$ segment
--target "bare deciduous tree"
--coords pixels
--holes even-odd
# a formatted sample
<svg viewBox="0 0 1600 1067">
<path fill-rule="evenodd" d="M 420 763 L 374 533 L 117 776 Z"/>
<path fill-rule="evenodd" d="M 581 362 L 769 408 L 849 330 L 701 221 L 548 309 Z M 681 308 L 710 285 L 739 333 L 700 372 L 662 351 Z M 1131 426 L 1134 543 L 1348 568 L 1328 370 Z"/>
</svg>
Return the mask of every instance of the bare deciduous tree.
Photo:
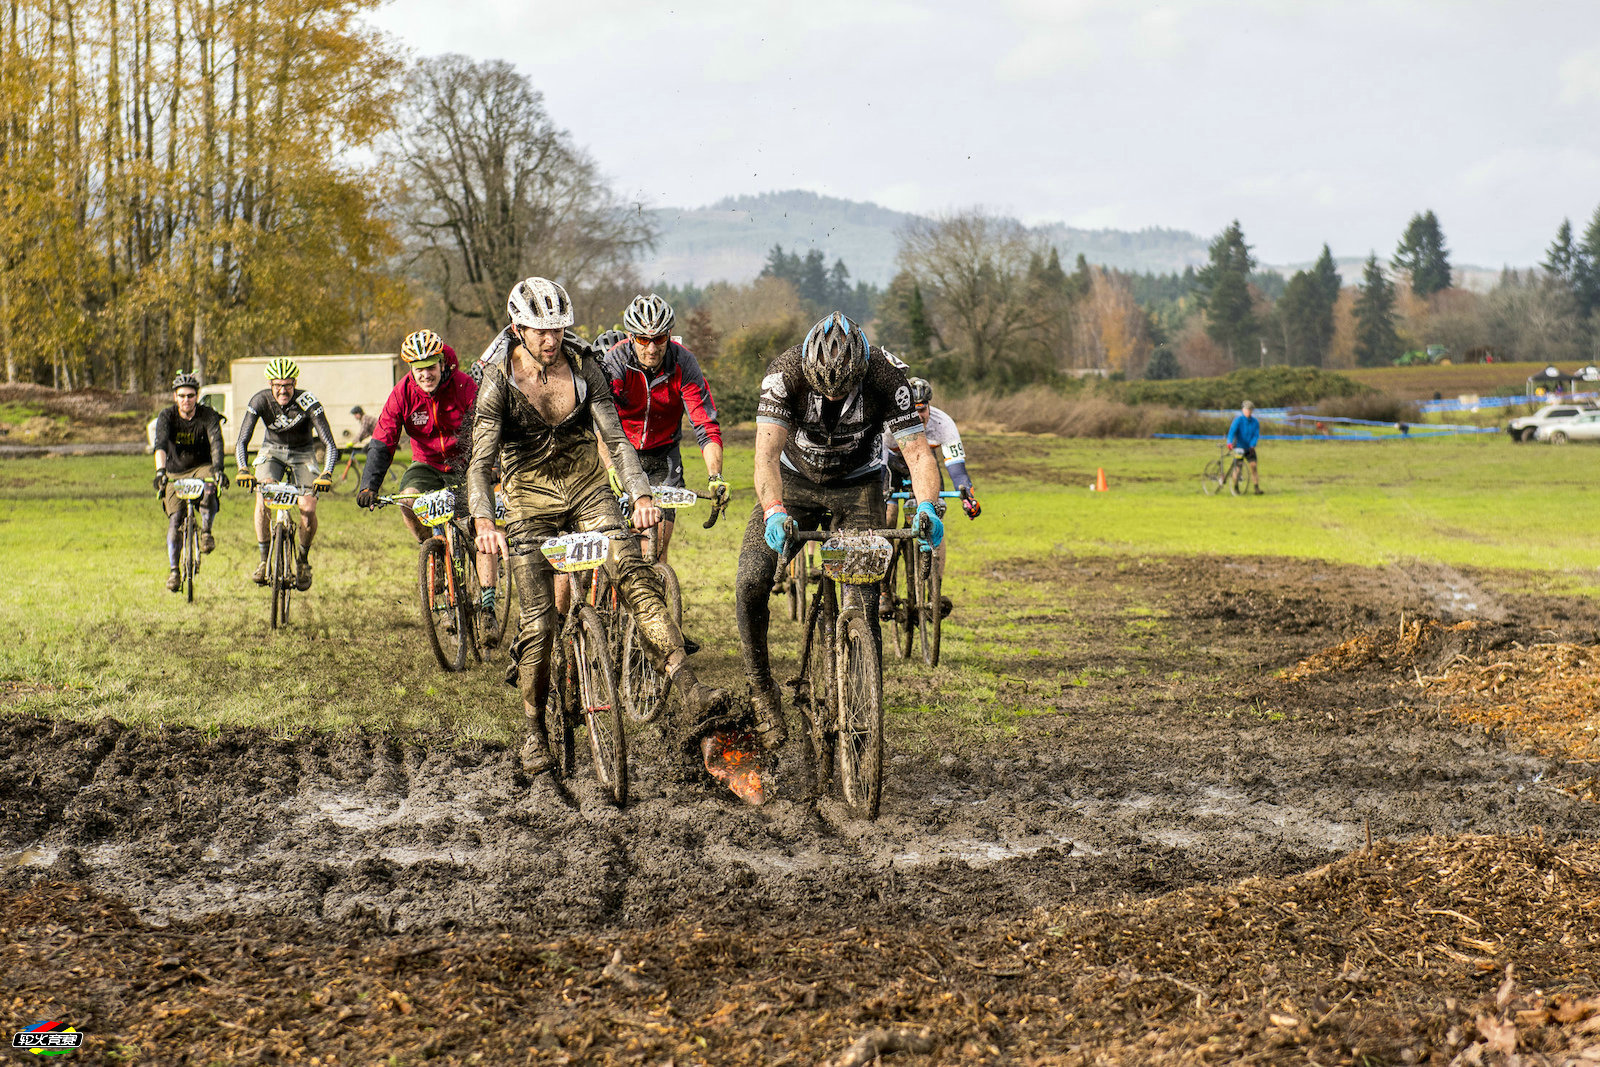
<svg viewBox="0 0 1600 1067">
<path fill-rule="evenodd" d="M 506 294 L 519 278 L 538 273 L 579 291 L 614 285 L 636 255 L 652 246 L 654 233 L 642 211 L 625 204 L 607 187 L 594 162 L 554 123 L 529 80 L 504 61 L 476 62 L 460 54 L 428 58 L 416 65 L 401 141 L 406 167 L 406 218 L 417 268 L 441 298 L 448 316 L 467 316 L 495 329 L 503 322 Z"/>
</svg>

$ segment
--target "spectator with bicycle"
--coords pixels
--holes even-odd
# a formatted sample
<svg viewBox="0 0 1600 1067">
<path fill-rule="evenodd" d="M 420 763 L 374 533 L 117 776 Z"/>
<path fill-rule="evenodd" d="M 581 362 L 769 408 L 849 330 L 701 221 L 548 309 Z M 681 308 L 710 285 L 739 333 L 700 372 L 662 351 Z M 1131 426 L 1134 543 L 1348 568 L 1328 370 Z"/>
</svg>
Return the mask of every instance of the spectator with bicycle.
<svg viewBox="0 0 1600 1067">
<path fill-rule="evenodd" d="M 312 394 L 297 387 L 300 368 L 294 360 L 282 356 L 269 361 L 263 372 L 270 386 L 254 395 L 245 407 L 235 448 L 238 487 L 252 491 L 258 483 L 269 484 L 287 478 L 296 485 L 314 490 L 299 499 L 300 524 L 298 533 L 296 589 L 307 592 L 312 586 L 312 568 L 308 557 L 317 529 L 317 494 L 332 489 L 332 473 L 340 456 L 322 403 Z M 260 586 L 267 583 L 269 520 L 266 505 L 257 495 L 253 514 L 260 561 L 250 579 Z M 253 472 L 248 463 L 248 446 L 258 421 L 265 424 L 264 438 Z M 326 450 L 320 472 L 316 463 L 315 446 L 319 439 Z"/>
<path fill-rule="evenodd" d="M 605 369 L 588 344 L 567 331 L 575 319 L 567 291 L 547 278 L 531 277 L 515 285 L 507 301 L 510 324 L 476 363 L 481 375 L 467 480 L 478 552 L 490 555 L 506 554 L 522 601 L 521 630 L 511 649 L 509 680 L 520 684 L 529 731 L 519 754 L 526 774 L 539 774 L 554 766 L 544 720 L 557 620 L 554 595 L 554 570 L 538 549 L 546 539 L 563 532 L 622 531 L 625 523 L 596 446 L 603 443 L 634 503 L 633 526 L 643 531 L 661 520 L 649 483 L 622 428 Z M 666 605 L 658 576 L 645 564 L 636 539 L 625 535 L 614 540 L 613 569 L 620 594 L 639 623 L 652 666 L 670 676 L 680 711 L 681 741 L 693 741 L 716 721 L 727 695 L 700 682 L 688 664 L 680 632 Z M 504 532 L 497 527 L 491 469 L 499 458 L 507 524 Z"/>
<path fill-rule="evenodd" d="M 216 546 L 211 526 L 220 507 L 218 489 L 229 485 L 224 470 L 225 447 L 221 430 L 222 416 L 211 407 L 198 404 L 200 382 L 198 376 L 188 371 L 179 373 L 172 382 L 174 403 L 158 414 L 154 435 L 155 487 L 169 520 L 167 543 L 169 563 L 168 590 L 175 593 L 180 589 L 179 553 L 185 504 L 176 494 L 175 483 L 186 478 L 211 476 L 212 480 L 199 500 L 200 524 L 200 551 L 209 554 Z"/>
<path fill-rule="evenodd" d="M 1255 405 L 1247 399 L 1241 406 L 1241 412 L 1233 418 L 1228 429 L 1224 447 L 1235 451 L 1247 462 L 1254 494 L 1261 495 L 1263 491 L 1259 483 L 1256 446 L 1260 438 L 1260 424 L 1253 414 Z"/>
<path fill-rule="evenodd" d="M 423 329 L 409 334 L 401 344 L 400 355 L 409 367 L 409 374 L 394 386 L 382 409 L 366 449 L 366 460 L 356 498 L 357 506 L 370 509 L 378 505 L 378 493 L 391 466 L 402 432 L 410 439 L 412 460 L 400 477 L 399 493 L 420 495 L 448 487 L 457 491 L 457 516 L 467 514 L 463 483 L 470 449 L 470 427 L 479 385 L 459 369 L 456 354 L 433 330 Z M 483 624 L 484 646 L 493 648 L 499 641 L 495 596 L 499 558 L 491 554 L 478 554 L 476 563 L 482 594 L 478 607 Z M 407 507 L 399 509 L 406 527 L 419 544 L 436 534 Z"/>
<path fill-rule="evenodd" d="M 683 414 L 689 414 L 706 468 L 708 491 L 721 504 L 729 490 L 722 476 L 723 444 L 713 395 L 694 355 L 669 335 L 676 319 L 672 307 L 655 293 L 635 297 L 623 314 L 626 340 L 601 351 L 623 429 L 651 485 L 687 488 L 680 446 Z M 658 560 L 665 562 L 674 526 L 672 511 L 665 511 L 659 526 Z"/>
<path fill-rule="evenodd" d="M 362 405 L 354 405 L 348 413 L 357 420 L 358 428 L 353 442 L 346 451 L 346 463 L 340 478 L 340 484 L 347 480 L 355 466 L 358 456 L 364 456 L 375 429 L 377 419 L 365 413 Z"/>
<path fill-rule="evenodd" d="M 837 311 L 815 324 L 802 342 L 776 357 L 764 375 L 758 407 L 755 452 L 755 489 L 758 500 L 743 536 L 736 582 L 736 608 L 744 663 L 751 689 L 757 730 L 763 747 L 774 750 L 788 737 L 780 696 L 772 677 L 767 641 L 770 616 L 768 604 L 777 568 L 788 545 L 788 522 L 805 531 L 817 530 L 831 517 L 835 526 L 870 529 L 884 513 L 882 434 L 886 432 L 899 444 L 917 500 L 917 516 L 929 526 L 930 549 L 941 543 L 944 529 L 936 508 L 940 476 L 902 364 L 870 344 L 862 328 Z M 868 612 L 869 626 L 881 657 L 881 636 L 876 612 Z"/>
</svg>

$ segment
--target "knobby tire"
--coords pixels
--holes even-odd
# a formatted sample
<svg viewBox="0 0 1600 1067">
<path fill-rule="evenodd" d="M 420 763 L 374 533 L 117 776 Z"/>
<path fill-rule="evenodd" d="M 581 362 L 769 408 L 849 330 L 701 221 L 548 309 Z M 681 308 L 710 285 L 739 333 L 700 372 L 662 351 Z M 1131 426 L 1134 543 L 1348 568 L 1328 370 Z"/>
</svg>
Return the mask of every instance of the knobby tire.
<svg viewBox="0 0 1600 1067">
<path fill-rule="evenodd" d="M 439 666 L 447 672 L 459 672 L 465 667 L 466 647 L 459 626 L 455 635 L 443 632 L 444 617 L 454 613 L 449 601 L 450 585 L 447 551 L 443 538 L 430 537 L 421 544 L 418 563 L 419 603 L 423 626 Z M 442 592 L 434 594 L 435 576 L 444 577 L 445 587 Z"/>
<path fill-rule="evenodd" d="M 578 688 L 597 777 L 619 807 L 626 805 L 628 786 L 626 743 L 621 704 L 616 687 L 616 676 L 607 646 L 607 634 L 597 612 L 591 605 L 583 604 L 578 607 L 578 630 L 567 643 L 567 651 L 577 666 Z"/>
<path fill-rule="evenodd" d="M 923 661 L 926 666 L 935 667 L 939 661 L 942 627 L 942 604 L 941 599 L 942 571 L 937 558 L 937 551 L 925 553 L 912 549 L 919 558 L 916 563 L 918 592 L 919 626 Z M 915 546 L 912 541 L 902 542 Z"/>
<path fill-rule="evenodd" d="M 881 667 L 866 619 L 852 615 L 838 637 L 836 662 L 839 668 L 839 688 L 838 745 L 840 782 L 845 802 L 856 816 L 870 820 L 877 819 L 880 807 L 884 748 Z"/>
<path fill-rule="evenodd" d="M 825 577 L 820 581 L 816 601 L 811 608 L 808 656 L 803 668 L 809 695 L 808 742 L 811 750 L 815 791 L 819 797 L 827 795 L 833 776 L 833 743 L 837 722 L 835 647 L 838 613 L 837 593 L 833 582 Z"/>
<path fill-rule="evenodd" d="M 198 558 L 198 538 L 194 516 L 194 507 L 185 503 L 185 518 L 180 553 L 183 569 L 181 579 L 186 592 L 186 597 L 189 604 L 194 601 L 194 581 Z"/>
<path fill-rule="evenodd" d="M 890 586 L 894 602 L 894 647 L 897 658 L 908 659 L 914 646 L 918 615 L 917 606 L 918 600 L 914 541 L 898 541 L 891 561 Z"/>
</svg>

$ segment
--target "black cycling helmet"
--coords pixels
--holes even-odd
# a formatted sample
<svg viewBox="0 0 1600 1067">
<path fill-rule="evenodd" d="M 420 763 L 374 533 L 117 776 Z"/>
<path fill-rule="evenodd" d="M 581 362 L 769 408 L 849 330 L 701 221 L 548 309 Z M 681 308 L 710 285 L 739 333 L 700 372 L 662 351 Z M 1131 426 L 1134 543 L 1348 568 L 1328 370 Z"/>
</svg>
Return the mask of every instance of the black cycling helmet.
<svg viewBox="0 0 1600 1067">
<path fill-rule="evenodd" d="M 190 371 L 179 371 L 173 380 L 171 388 L 175 391 L 181 388 L 194 388 L 198 392 L 201 383 L 197 375 Z"/>
<path fill-rule="evenodd" d="M 910 377 L 908 380 L 913 404 L 918 407 L 930 406 L 933 393 L 931 383 L 921 377 Z"/>
<path fill-rule="evenodd" d="M 850 395 L 864 379 L 870 357 L 870 345 L 862 328 L 840 312 L 834 312 L 815 324 L 808 333 L 803 343 L 801 357 L 803 374 L 811 388 L 826 397 L 841 398 Z"/>
<path fill-rule="evenodd" d="M 351 408 L 349 413 L 354 416 L 360 416 L 364 415 L 364 409 L 358 405 Z"/>
</svg>

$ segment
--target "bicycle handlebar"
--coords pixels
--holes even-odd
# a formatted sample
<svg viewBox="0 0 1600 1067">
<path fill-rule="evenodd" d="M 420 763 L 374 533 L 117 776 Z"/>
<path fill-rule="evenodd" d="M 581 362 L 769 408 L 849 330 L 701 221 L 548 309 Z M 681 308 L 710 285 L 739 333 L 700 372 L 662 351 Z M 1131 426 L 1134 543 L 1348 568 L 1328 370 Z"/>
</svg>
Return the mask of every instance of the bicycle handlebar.
<svg viewBox="0 0 1600 1067">
<path fill-rule="evenodd" d="M 793 518 L 785 521 L 786 547 L 781 560 L 781 566 L 786 566 L 798 553 L 803 544 L 809 542 L 824 542 L 841 531 L 827 530 L 799 531 Z M 848 532 L 860 535 L 875 535 L 891 541 L 912 539 L 925 536 L 931 523 L 924 517 L 920 519 L 915 526 L 890 529 L 853 530 Z"/>
<path fill-rule="evenodd" d="M 938 494 L 940 498 L 954 499 L 963 497 L 963 493 L 958 490 L 944 490 Z M 890 494 L 889 500 L 899 500 L 914 499 L 914 494 L 908 492 L 895 492 Z"/>
</svg>

